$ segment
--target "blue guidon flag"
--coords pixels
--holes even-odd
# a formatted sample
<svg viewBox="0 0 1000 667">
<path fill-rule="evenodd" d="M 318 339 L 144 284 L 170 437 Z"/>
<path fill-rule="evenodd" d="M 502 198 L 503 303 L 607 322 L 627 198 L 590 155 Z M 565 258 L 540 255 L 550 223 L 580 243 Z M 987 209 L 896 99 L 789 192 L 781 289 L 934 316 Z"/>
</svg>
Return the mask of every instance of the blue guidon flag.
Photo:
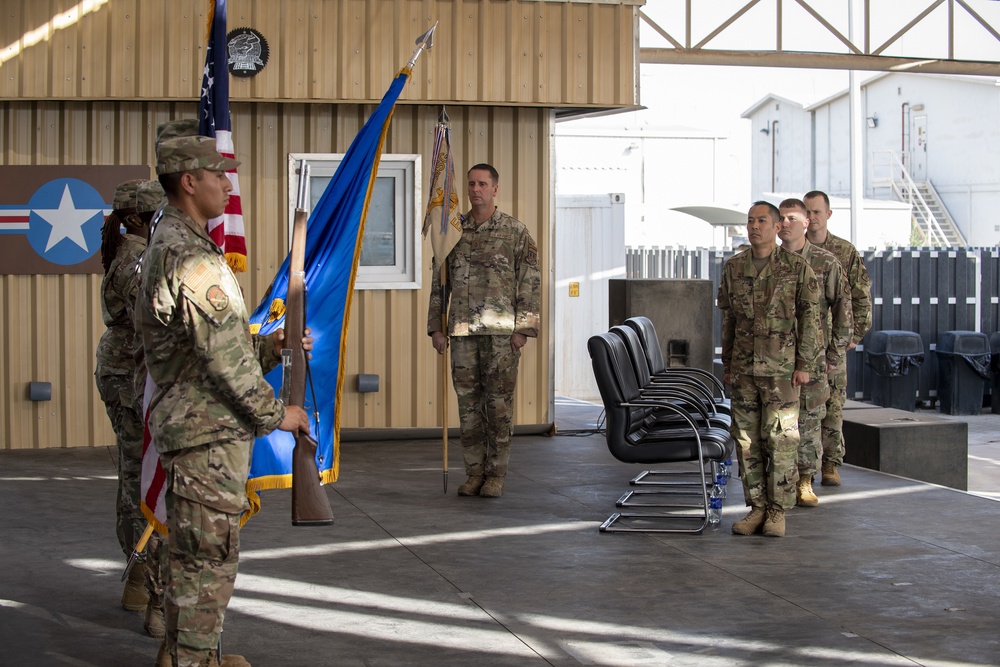
<svg viewBox="0 0 1000 667">
<path fill-rule="evenodd" d="M 149 177 L 149 166 L 5 166 L 0 168 L 0 274 L 26 274 L 103 273 L 100 255 L 101 233 L 105 218 L 111 211 L 115 186 L 126 180 Z"/>
<path fill-rule="evenodd" d="M 311 329 L 314 340 L 313 358 L 310 363 L 316 406 L 310 405 L 313 393 L 306 391 L 306 411 L 310 414 L 311 432 L 318 439 L 317 462 L 323 483 L 336 481 L 339 471 L 340 400 L 344 378 L 343 360 L 347 337 L 348 317 L 361 250 L 366 215 L 394 105 L 410 74 L 410 68 L 403 68 L 395 78 L 381 102 L 354 140 L 309 217 L 305 259 L 305 281 L 307 297 L 306 326 Z M 260 509 L 259 490 L 291 487 L 294 438 L 290 433 L 276 431 L 255 441 L 247 490 L 251 508 L 244 520 Z M 267 293 L 250 318 L 251 330 L 265 336 L 283 325 L 290 258 L 286 257 Z M 282 381 L 282 370 L 280 365 L 265 377 L 279 393 Z M 311 417 L 314 410 L 320 414 L 319 425 Z"/>
</svg>

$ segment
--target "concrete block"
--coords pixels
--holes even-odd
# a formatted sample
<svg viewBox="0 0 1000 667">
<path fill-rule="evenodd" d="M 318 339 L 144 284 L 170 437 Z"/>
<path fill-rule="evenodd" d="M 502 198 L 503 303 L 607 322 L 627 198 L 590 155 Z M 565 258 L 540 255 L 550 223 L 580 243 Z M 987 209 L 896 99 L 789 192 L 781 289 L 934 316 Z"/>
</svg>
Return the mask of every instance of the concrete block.
<svg viewBox="0 0 1000 667">
<path fill-rule="evenodd" d="M 714 356 L 712 335 L 715 307 L 715 295 L 711 280 L 665 279 L 610 279 L 609 284 L 609 326 L 620 325 L 631 316 L 647 316 L 652 322 L 659 338 L 665 363 L 676 366 L 686 365 L 712 372 Z"/>
<path fill-rule="evenodd" d="M 968 423 L 948 420 L 934 415 L 927 415 L 889 408 L 845 410 L 843 429 L 846 446 L 845 463 L 963 490 L 968 490 Z"/>
</svg>

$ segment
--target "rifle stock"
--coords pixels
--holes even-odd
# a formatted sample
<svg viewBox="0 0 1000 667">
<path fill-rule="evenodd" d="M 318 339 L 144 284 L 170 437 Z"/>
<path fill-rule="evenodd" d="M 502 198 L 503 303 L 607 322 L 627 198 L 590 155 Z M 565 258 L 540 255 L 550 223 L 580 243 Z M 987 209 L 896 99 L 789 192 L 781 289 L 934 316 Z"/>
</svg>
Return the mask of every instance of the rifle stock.
<svg viewBox="0 0 1000 667">
<path fill-rule="evenodd" d="M 304 408 L 307 362 L 306 354 L 301 343 L 305 327 L 304 265 L 307 213 L 301 200 L 302 194 L 300 187 L 300 201 L 294 217 L 285 322 L 285 341 L 291 351 L 291 369 L 287 404 Z M 292 482 L 292 524 L 296 526 L 329 525 L 333 523 L 334 517 L 328 497 L 320 481 L 320 473 L 316 462 L 317 442 L 307 434 L 298 433 L 293 451 Z M 305 173 L 303 168 L 301 180 L 305 181 Z"/>
</svg>

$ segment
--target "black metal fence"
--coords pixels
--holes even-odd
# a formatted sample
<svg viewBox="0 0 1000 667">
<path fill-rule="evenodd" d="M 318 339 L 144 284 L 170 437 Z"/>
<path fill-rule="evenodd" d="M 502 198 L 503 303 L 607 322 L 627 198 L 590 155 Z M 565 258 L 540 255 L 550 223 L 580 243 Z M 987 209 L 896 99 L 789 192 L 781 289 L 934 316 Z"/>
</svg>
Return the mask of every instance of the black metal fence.
<svg viewBox="0 0 1000 667">
<path fill-rule="evenodd" d="M 990 335 L 1000 330 L 1000 251 L 996 248 L 969 248 L 958 250 L 919 248 L 895 248 L 878 251 L 871 250 L 862 253 L 872 283 L 873 319 L 871 331 L 890 330 L 914 331 L 920 335 L 925 348 L 925 359 L 920 371 L 919 401 L 930 404 L 936 400 L 937 360 L 933 350 L 941 333 L 956 330 L 978 331 Z M 661 249 L 629 248 L 626 252 L 626 273 L 628 278 L 643 279 L 670 278 L 711 280 L 716 290 L 719 284 L 722 268 L 733 252 L 713 249 Z M 864 365 L 863 350 L 870 334 L 848 356 L 848 398 L 869 399 L 873 372 Z M 713 337 L 717 355 L 721 350 L 721 316 L 715 311 Z"/>
</svg>

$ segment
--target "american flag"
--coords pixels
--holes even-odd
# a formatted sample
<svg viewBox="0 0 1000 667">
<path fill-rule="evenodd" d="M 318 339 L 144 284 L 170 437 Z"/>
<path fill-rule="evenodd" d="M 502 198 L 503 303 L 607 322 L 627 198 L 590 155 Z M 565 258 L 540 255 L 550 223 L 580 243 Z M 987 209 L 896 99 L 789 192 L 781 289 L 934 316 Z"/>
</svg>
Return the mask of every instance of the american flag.
<svg viewBox="0 0 1000 667">
<path fill-rule="evenodd" d="M 144 433 L 142 446 L 140 499 L 141 503 L 141 510 L 148 520 L 161 535 L 167 535 L 167 523 L 165 499 L 166 481 L 166 475 L 161 463 L 158 453 L 153 444 L 149 426 L 150 405 L 156 386 L 152 378 L 147 374 L 142 406 L 142 412 L 144 427 Z"/>
<path fill-rule="evenodd" d="M 228 52 L 226 46 L 227 19 L 226 0 L 210 0 L 214 3 L 209 13 L 209 27 L 208 44 L 202 82 L 199 109 L 199 134 L 216 138 L 217 149 L 222 155 L 235 159 L 235 151 L 232 139 L 229 100 Z M 207 230 L 212 239 L 222 248 L 233 271 L 247 271 L 247 265 L 245 231 L 237 171 L 233 168 L 227 174 L 233 186 L 228 204 L 222 216 L 208 221 Z"/>
</svg>

